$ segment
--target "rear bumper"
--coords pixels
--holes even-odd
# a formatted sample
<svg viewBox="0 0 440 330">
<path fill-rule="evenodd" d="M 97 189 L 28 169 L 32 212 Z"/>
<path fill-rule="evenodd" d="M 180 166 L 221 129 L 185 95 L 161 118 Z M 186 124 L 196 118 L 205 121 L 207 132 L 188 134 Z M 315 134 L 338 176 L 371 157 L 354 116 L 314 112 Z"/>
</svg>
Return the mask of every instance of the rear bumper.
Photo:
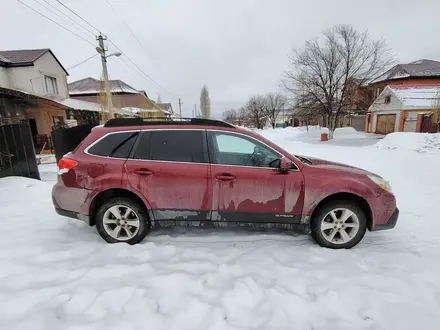
<svg viewBox="0 0 440 330">
<path fill-rule="evenodd" d="M 376 231 L 392 229 L 395 227 L 398 219 L 399 214 L 399 210 L 397 207 L 394 212 L 391 216 L 386 223 L 382 224 L 377 224 L 373 227 L 371 231 Z"/>
<path fill-rule="evenodd" d="M 72 218 L 83 221 L 89 225 L 90 225 L 90 217 L 82 214 L 71 211 L 58 208 L 55 208 L 56 213 L 62 216 Z"/>
</svg>

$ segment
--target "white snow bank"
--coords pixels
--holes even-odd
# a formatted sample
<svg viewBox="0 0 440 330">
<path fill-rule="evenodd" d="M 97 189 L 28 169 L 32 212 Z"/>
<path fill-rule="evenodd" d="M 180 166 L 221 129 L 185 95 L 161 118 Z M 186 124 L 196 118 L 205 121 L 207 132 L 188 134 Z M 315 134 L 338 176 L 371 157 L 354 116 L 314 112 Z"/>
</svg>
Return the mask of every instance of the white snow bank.
<svg viewBox="0 0 440 330">
<path fill-rule="evenodd" d="M 396 132 L 395 133 L 391 133 L 385 136 L 381 141 L 377 143 L 377 147 L 383 149 L 396 149 L 409 150 L 419 152 L 433 152 L 440 151 L 440 133 L 431 134 L 427 133 Z"/>
<path fill-rule="evenodd" d="M 343 128 L 339 128 L 335 129 L 334 134 L 334 138 L 349 137 L 353 137 L 353 135 L 359 136 L 360 135 L 364 135 L 363 133 L 356 130 L 352 127 L 341 127 Z"/>
<path fill-rule="evenodd" d="M 254 130 L 254 132 L 258 133 L 269 139 L 273 139 L 286 138 L 294 140 L 309 139 L 317 139 L 319 140 L 322 133 L 328 133 L 328 129 L 324 127 L 316 126 L 311 126 L 293 127 L 289 126 L 285 128 L 277 128 L 273 129 L 271 128 L 260 130 Z"/>
<path fill-rule="evenodd" d="M 0 329 L 16 330 L 91 329 L 217 330 L 222 329 L 321 329 L 330 330 L 437 329 L 440 322 L 440 263 L 439 219 L 438 215 L 440 176 L 434 175 L 440 167 L 440 153 L 416 153 L 402 149 L 392 150 L 358 146 L 344 147 L 321 143 L 309 143 L 291 138 L 295 131 L 275 141 L 291 152 L 347 163 L 365 168 L 383 176 L 391 182 L 402 214 L 395 230 L 367 234 L 359 246 L 351 250 L 337 251 L 320 248 L 306 235 L 293 236 L 285 234 L 220 231 L 197 231 L 183 230 L 152 232 L 142 244 L 134 246 L 123 244 L 111 245 L 104 243 L 95 230 L 78 221 L 61 217 L 55 214 L 50 198 L 51 186 L 38 181 L 21 178 L 0 178 L 0 224 L 3 230 L 0 245 Z M 51 165 L 41 165 L 49 171 Z"/>
</svg>

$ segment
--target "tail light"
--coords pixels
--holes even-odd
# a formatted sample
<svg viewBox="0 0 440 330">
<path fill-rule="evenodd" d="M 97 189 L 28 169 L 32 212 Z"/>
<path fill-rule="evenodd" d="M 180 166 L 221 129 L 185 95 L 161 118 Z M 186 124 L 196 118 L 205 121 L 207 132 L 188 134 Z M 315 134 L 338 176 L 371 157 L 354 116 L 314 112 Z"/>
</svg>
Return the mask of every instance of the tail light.
<svg viewBox="0 0 440 330">
<path fill-rule="evenodd" d="M 66 173 L 70 170 L 78 166 L 78 162 L 77 162 L 74 160 L 67 158 L 63 158 L 59 161 L 58 168 L 58 174 L 60 175 Z"/>
</svg>

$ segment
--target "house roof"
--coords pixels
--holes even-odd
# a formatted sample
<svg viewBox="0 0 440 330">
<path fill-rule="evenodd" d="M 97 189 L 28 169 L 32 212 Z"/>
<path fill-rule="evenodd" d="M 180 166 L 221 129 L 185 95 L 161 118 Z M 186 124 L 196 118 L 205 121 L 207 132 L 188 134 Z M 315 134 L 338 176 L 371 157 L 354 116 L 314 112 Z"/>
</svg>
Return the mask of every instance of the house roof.
<svg viewBox="0 0 440 330">
<path fill-rule="evenodd" d="M 391 80 L 401 79 L 413 77 L 440 77 L 440 62 L 426 59 L 423 59 L 406 64 L 399 64 L 390 69 L 380 76 L 373 80 L 370 84 Z"/>
<path fill-rule="evenodd" d="M 173 112 L 172 105 L 171 103 L 156 103 L 158 107 L 159 106 L 162 109 L 169 113 L 172 113 Z"/>
<path fill-rule="evenodd" d="M 68 84 L 69 94 L 71 95 L 75 95 L 98 94 L 103 91 L 103 81 L 88 77 Z M 126 93 L 137 94 L 141 92 L 137 90 L 124 82 L 120 80 L 109 80 L 110 87 L 111 93 Z"/>
<path fill-rule="evenodd" d="M 7 67 L 33 66 L 34 62 L 39 58 L 45 54 L 49 52 L 61 67 L 68 76 L 68 73 L 50 49 L 46 48 L 47 49 L 38 49 L 18 50 L 14 50 L 0 51 L 0 66 Z"/>
<path fill-rule="evenodd" d="M 408 109 L 415 108 L 422 108 L 427 109 L 435 107 L 440 105 L 440 84 L 435 86 L 406 87 L 393 87 L 387 86 L 383 93 L 387 89 L 393 93 L 403 104 L 404 108 Z"/>
<path fill-rule="evenodd" d="M 101 104 L 81 100 L 72 98 L 68 98 L 61 101 L 57 101 L 57 102 L 66 106 L 73 109 L 90 111 L 101 112 Z M 131 112 L 119 108 L 113 107 L 114 114 L 115 113 L 125 115 L 131 115 Z"/>
</svg>

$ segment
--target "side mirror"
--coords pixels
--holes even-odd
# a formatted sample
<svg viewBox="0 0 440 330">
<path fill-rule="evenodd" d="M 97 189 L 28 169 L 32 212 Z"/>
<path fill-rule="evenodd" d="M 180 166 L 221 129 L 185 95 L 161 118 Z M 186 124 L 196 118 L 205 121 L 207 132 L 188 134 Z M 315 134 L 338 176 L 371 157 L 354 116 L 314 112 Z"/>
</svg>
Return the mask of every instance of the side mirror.
<svg viewBox="0 0 440 330">
<path fill-rule="evenodd" d="M 293 164 L 290 160 L 285 157 L 280 158 L 282 159 L 277 159 L 273 160 L 270 164 L 270 167 L 272 167 L 278 170 L 279 171 L 284 173 L 293 168 Z"/>
<path fill-rule="evenodd" d="M 290 169 L 292 169 L 292 162 L 288 159 L 286 157 L 282 157 L 280 160 L 280 165 L 279 167 L 280 171 L 286 171 Z"/>
</svg>

